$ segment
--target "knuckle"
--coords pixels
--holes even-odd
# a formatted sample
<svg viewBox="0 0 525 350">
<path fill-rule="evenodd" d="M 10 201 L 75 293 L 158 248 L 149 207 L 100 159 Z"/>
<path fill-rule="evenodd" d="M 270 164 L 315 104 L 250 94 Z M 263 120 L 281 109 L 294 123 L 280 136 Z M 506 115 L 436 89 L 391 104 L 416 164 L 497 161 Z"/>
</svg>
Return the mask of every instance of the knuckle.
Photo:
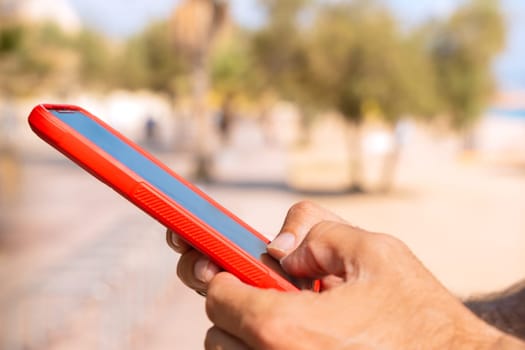
<svg viewBox="0 0 525 350">
<path fill-rule="evenodd" d="M 323 222 L 316 225 L 310 232 L 309 236 L 304 240 L 303 245 L 304 252 L 307 256 L 316 257 L 319 249 L 323 248 L 326 244 L 325 243 L 325 239 L 321 236 L 325 235 L 327 231 L 328 233 L 329 227 L 327 223 Z"/>
<path fill-rule="evenodd" d="M 217 342 L 216 340 L 218 331 L 216 327 L 210 327 L 206 333 L 206 334 L 204 342 L 204 347 L 206 350 L 217 349 Z"/>
<path fill-rule="evenodd" d="M 319 206 L 313 202 L 308 200 L 304 200 L 296 203 L 291 206 L 288 212 L 289 215 L 298 215 L 309 214 L 315 211 L 319 210 Z"/>
<path fill-rule="evenodd" d="M 376 233 L 369 236 L 368 244 L 368 248 L 374 251 L 374 253 L 379 255 L 383 257 L 390 258 L 394 256 L 399 256 L 409 251 L 408 246 L 399 239 L 391 235 L 383 234 Z"/>
<path fill-rule="evenodd" d="M 177 275 L 182 282 L 187 286 L 193 289 L 202 289 L 205 287 L 204 284 L 197 281 L 194 275 L 194 266 L 197 259 L 200 253 L 194 250 L 191 250 L 181 255 L 177 265 Z"/>
<path fill-rule="evenodd" d="M 308 245 L 312 243 L 312 238 L 317 238 L 333 230 L 338 227 L 341 227 L 341 224 L 336 222 L 327 220 L 324 220 L 319 222 L 313 226 L 310 232 L 311 239 L 308 241 Z"/>
</svg>

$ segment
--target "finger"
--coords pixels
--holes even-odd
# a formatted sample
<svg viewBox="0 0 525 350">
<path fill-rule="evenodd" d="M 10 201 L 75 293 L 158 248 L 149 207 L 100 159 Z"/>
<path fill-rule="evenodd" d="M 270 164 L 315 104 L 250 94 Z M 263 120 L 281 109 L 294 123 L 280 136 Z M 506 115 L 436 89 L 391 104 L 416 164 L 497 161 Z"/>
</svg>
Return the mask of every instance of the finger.
<svg viewBox="0 0 525 350">
<path fill-rule="evenodd" d="M 206 350 L 248 350 L 249 348 L 242 341 L 235 337 L 234 337 L 218 328 L 214 326 L 208 330 L 206 336 L 204 345 Z"/>
<path fill-rule="evenodd" d="M 371 233 L 355 227 L 337 222 L 323 221 L 312 228 L 308 235 L 298 248 L 280 262 L 282 266 L 289 274 L 299 277 L 316 278 L 322 278 L 333 274 L 346 280 L 357 277 L 359 266 L 359 256 L 362 255 L 367 243 L 368 237 Z"/>
<path fill-rule="evenodd" d="M 324 291 L 337 287 L 344 283 L 346 281 L 342 278 L 334 275 L 329 275 L 321 279 L 321 290 Z"/>
<path fill-rule="evenodd" d="M 279 234 L 268 246 L 268 253 L 277 259 L 281 259 L 292 251 L 300 244 L 311 228 L 320 222 L 325 220 L 344 223 L 343 219 L 326 209 L 312 202 L 306 201 L 302 201 L 293 205 L 289 210 Z"/>
<path fill-rule="evenodd" d="M 169 229 L 167 229 L 166 234 L 166 239 L 167 243 L 172 249 L 178 253 L 182 254 L 191 249 L 191 246 L 186 242 L 178 235 Z"/>
<path fill-rule="evenodd" d="M 234 276 L 228 273 L 219 273 L 211 282 L 208 289 L 208 295 L 206 299 L 206 311 L 209 319 L 218 327 L 228 333 L 237 337 L 242 341 L 249 346 L 256 347 L 261 341 L 261 329 L 265 328 L 261 315 L 271 309 L 278 309 L 280 305 L 276 305 L 276 301 L 281 293 L 274 290 L 266 290 L 260 289 L 244 284 Z"/>
<path fill-rule="evenodd" d="M 206 291 L 209 283 L 216 274 L 220 271 L 219 267 L 198 251 L 191 249 L 182 255 L 178 262 L 177 273 L 180 279 L 189 287 L 198 291 Z"/>
</svg>

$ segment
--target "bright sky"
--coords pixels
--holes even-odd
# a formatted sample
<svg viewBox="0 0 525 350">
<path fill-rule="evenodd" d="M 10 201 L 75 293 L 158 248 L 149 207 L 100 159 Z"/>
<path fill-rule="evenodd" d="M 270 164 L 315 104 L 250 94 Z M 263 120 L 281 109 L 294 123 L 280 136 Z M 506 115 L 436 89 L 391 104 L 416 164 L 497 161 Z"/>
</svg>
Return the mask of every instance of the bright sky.
<svg viewBox="0 0 525 350">
<path fill-rule="evenodd" d="M 74 7 L 85 24 L 91 27 L 115 37 L 125 37 L 142 29 L 150 20 L 166 18 L 180 0 L 69 0 Z M 508 31 L 507 46 L 496 62 L 494 68 L 501 86 L 505 88 L 518 88 L 525 89 L 525 19 L 525 0 L 501 0 L 507 21 Z M 463 0 L 382 0 L 386 2 L 406 25 L 411 25 L 432 17 L 448 15 Z M 232 13 L 236 21 L 244 26 L 255 27 L 263 21 L 263 16 L 256 4 L 256 0 L 230 0 Z"/>
</svg>

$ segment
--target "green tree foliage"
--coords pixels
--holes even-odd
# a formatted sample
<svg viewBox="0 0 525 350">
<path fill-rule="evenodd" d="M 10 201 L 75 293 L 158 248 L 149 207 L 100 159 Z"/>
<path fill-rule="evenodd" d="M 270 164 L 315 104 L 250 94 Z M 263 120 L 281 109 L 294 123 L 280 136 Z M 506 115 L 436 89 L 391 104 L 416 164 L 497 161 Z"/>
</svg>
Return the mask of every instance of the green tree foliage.
<svg viewBox="0 0 525 350">
<path fill-rule="evenodd" d="M 449 114 L 453 125 L 460 129 L 468 128 L 480 115 L 487 102 L 494 87 L 494 81 L 490 66 L 495 56 L 503 47 L 505 35 L 505 30 L 502 15 L 496 0 L 471 0 L 457 10 L 447 21 L 431 26 L 429 38 L 431 54 L 437 75 L 437 86 L 442 105 L 440 109 Z"/>
<path fill-rule="evenodd" d="M 436 105 L 434 76 L 431 62 L 423 49 L 424 42 L 420 36 L 401 31 L 395 18 L 383 7 L 375 1 L 310 2 L 297 0 L 292 2 L 264 1 L 269 17 L 268 24 L 254 35 L 252 43 L 255 59 L 268 84 L 284 97 L 295 100 L 304 111 L 311 112 L 334 109 L 340 112 L 354 127 L 349 139 L 352 157 L 350 165 L 353 179 L 352 189 L 361 190 L 360 138 L 359 129 L 370 106 L 374 106 L 385 120 L 392 125 L 403 115 L 430 115 L 434 110 Z M 387 171 L 392 174 L 393 165 L 389 165 Z"/>
<path fill-rule="evenodd" d="M 253 57 L 255 67 L 253 73 L 258 77 L 259 83 L 256 88 L 272 90 L 285 98 L 293 98 L 302 95 L 305 87 L 301 87 L 306 72 L 303 68 L 305 57 L 304 36 L 299 25 L 300 14 L 312 3 L 307 0 L 291 0 L 287 1 L 271 0 L 260 0 L 260 3 L 266 11 L 268 19 L 263 27 L 252 33 L 250 44 L 250 52 Z"/>
<path fill-rule="evenodd" d="M 116 64 L 115 59 L 115 54 L 111 49 L 111 43 L 104 37 L 98 33 L 86 30 L 83 30 L 74 37 L 72 47 L 79 56 L 80 60 L 78 70 L 80 84 L 87 87 L 100 88 L 108 88 L 113 87 L 117 79 L 114 68 Z"/>
<path fill-rule="evenodd" d="M 426 113 L 432 110 L 435 103 L 433 85 L 428 83 L 433 80 L 431 64 L 424 54 L 421 40 L 413 35 L 401 32 L 396 21 L 388 11 L 374 3 L 357 1 L 329 4 L 322 7 L 312 26 L 307 32 L 304 74 L 305 80 L 301 82 L 301 88 L 309 90 L 305 103 L 313 103 L 325 108 L 334 108 L 341 112 L 347 119 L 358 124 L 362 122 L 368 104 L 376 105 L 385 119 L 392 123 L 405 114 Z"/>
<path fill-rule="evenodd" d="M 170 94 L 176 92 L 178 79 L 187 72 L 187 64 L 181 54 L 174 50 L 168 28 L 167 22 L 161 21 L 151 25 L 143 32 L 129 39 L 122 52 L 117 59 L 117 67 L 116 69 L 118 77 L 117 86 L 133 89 L 150 89 L 156 91 L 165 92 Z"/>
<path fill-rule="evenodd" d="M 21 45 L 23 35 L 23 31 L 21 26 L 17 26 L 11 25 L 13 26 L 4 26 L 0 32 L 0 53 L 5 54 L 13 52 L 20 48 L 20 43 Z"/>
<path fill-rule="evenodd" d="M 249 40 L 246 33 L 235 27 L 233 34 L 225 36 L 216 43 L 210 58 L 210 72 L 212 89 L 222 97 L 236 95 L 242 95 L 249 98 L 255 98 L 261 90 L 260 80 L 254 59 L 250 51 Z"/>
<path fill-rule="evenodd" d="M 336 109 L 352 122 L 360 123 L 363 119 L 366 106 L 372 104 L 378 106 L 385 119 L 393 123 L 404 114 L 430 114 L 436 107 L 434 70 L 423 48 L 425 43 L 421 36 L 401 31 L 395 18 L 383 7 L 372 1 L 351 1 L 327 3 L 315 3 L 299 0 L 288 2 L 267 0 L 261 2 L 266 7 L 269 18 L 265 26 L 254 34 L 251 42 L 254 61 L 264 82 L 286 98 L 296 100 L 305 110 Z M 309 16 L 309 21 L 299 20 L 306 12 Z"/>
<path fill-rule="evenodd" d="M 393 125 L 401 115 L 432 115 L 443 113 L 450 115 L 453 124 L 459 128 L 470 126 L 481 113 L 494 86 L 490 65 L 496 53 L 502 48 L 505 30 L 498 0 L 469 0 L 447 19 L 412 30 L 401 30 L 396 20 L 379 2 L 359 0 L 329 2 L 309 0 L 259 0 L 267 15 L 267 21 L 261 28 L 248 32 L 236 29 L 225 40 L 221 39 L 212 45 L 207 30 L 198 28 L 214 24 L 217 18 L 225 18 L 226 7 L 220 11 L 213 7 L 213 15 L 201 25 L 184 14 L 178 19 L 183 25 L 179 34 L 198 41 L 191 33 L 199 32 L 205 43 L 195 44 L 207 46 L 210 81 L 213 88 L 222 95 L 240 92 L 255 97 L 268 89 L 287 99 L 296 100 L 304 110 L 337 109 L 350 121 L 358 124 L 362 121 L 368 106 L 376 106 L 385 120 Z M 149 89 L 171 93 L 190 94 L 192 65 L 183 49 L 175 45 L 169 24 L 158 21 L 120 45 L 96 33 L 84 31 L 74 35 L 65 35 L 53 24 L 24 25 L 3 16 L 0 21 L 0 91 L 16 94 L 26 94 L 41 91 L 63 91 L 73 87 Z M 200 8 L 204 3 L 187 1 Z"/>
</svg>

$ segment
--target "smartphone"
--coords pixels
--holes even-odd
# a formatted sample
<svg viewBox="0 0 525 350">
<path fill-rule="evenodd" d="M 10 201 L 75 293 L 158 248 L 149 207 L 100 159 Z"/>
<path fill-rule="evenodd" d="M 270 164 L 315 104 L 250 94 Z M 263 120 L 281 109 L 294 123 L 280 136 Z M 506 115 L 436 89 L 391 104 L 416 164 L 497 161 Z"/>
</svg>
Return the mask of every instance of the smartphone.
<svg viewBox="0 0 525 350">
<path fill-rule="evenodd" d="M 274 269 L 280 265 L 266 254 L 266 246 L 270 241 L 193 185 L 171 170 L 150 154 L 101 120 L 78 106 L 43 104 L 35 107 L 30 114 L 28 120 L 33 131 L 45 141 L 165 226 L 184 238 L 189 244 L 207 256 L 219 266 L 248 284 L 262 288 L 271 288 L 284 291 L 296 291 L 300 288 L 291 279 Z"/>
</svg>

